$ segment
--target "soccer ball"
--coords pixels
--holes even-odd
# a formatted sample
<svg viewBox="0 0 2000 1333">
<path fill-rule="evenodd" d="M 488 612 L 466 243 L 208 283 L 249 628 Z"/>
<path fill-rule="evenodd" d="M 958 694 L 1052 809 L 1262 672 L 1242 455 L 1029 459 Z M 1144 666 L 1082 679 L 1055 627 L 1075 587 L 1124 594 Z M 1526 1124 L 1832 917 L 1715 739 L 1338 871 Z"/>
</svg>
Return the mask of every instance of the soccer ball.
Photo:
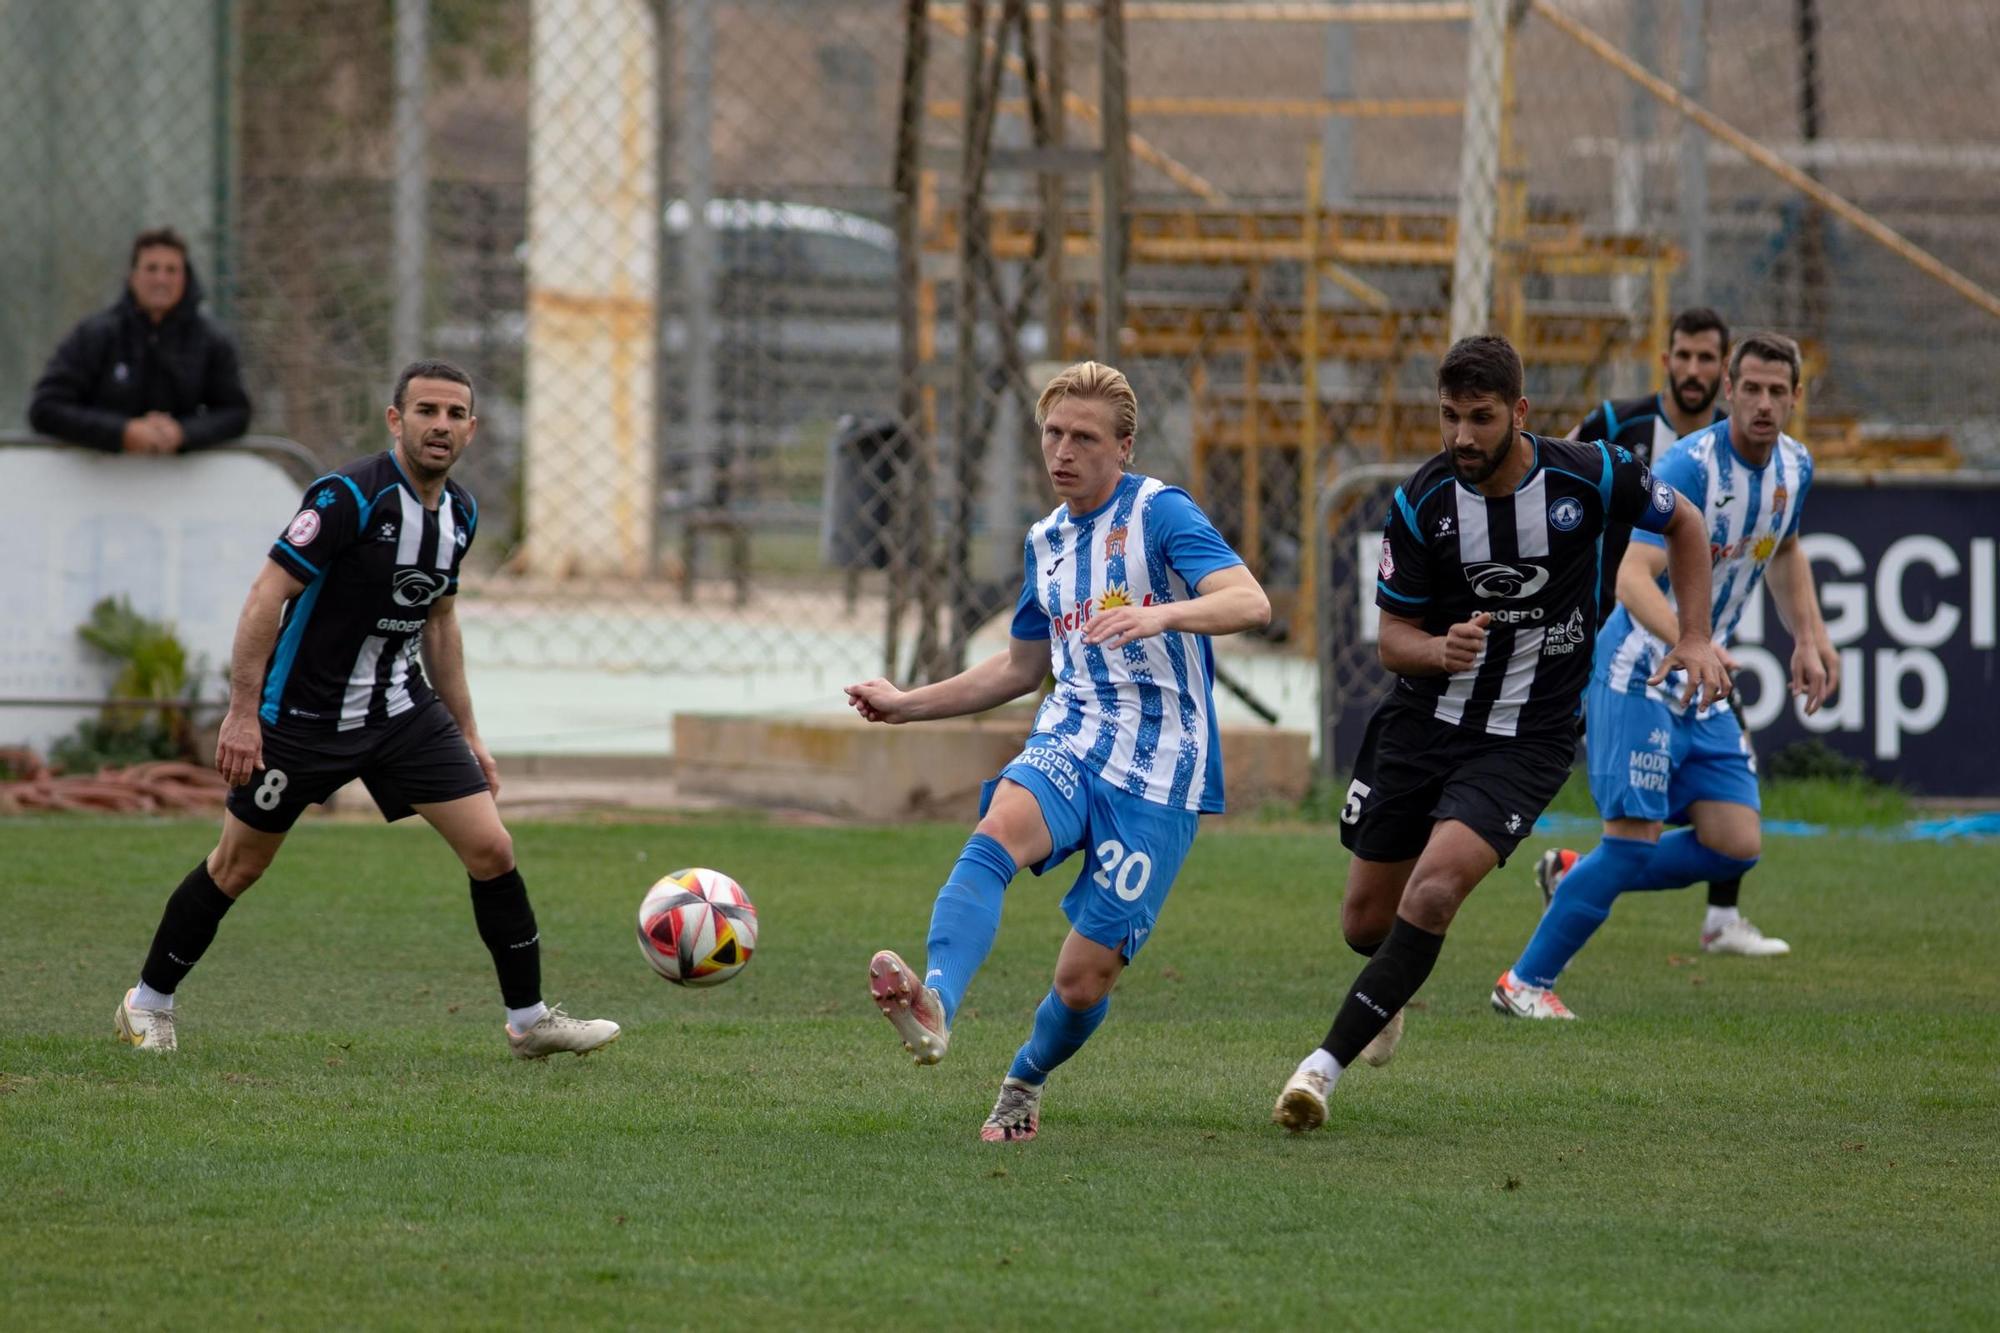
<svg viewBox="0 0 2000 1333">
<path fill-rule="evenodd" d="M 656 881 L 644 897 L 637 916 L 637 940 L 650 966 L 667 981 L 686 986 L 712 986 L 731 979 L 747 965 L 757 944 L 758 915 L 743 887 L 730 877 L 712 869 L 690 867 Z"/>
</svg>

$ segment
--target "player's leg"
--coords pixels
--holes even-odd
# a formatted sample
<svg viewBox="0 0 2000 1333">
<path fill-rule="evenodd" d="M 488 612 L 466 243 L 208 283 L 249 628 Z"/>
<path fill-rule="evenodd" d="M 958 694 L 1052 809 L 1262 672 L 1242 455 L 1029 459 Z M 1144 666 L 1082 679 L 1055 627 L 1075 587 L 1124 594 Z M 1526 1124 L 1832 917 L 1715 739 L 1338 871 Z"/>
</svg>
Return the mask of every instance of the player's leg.
<svg viewBox="0 0 2000 1333">
<path fill-rule="evenodd" d="M 167 901 L 136 985 L 122 998 L 115 1021 L 119 1038 L 139 1048 L 162 1052 L 178 1048 L 173 1009 L 175 991 L 213 942 L 224 915 L 270 865 L 286 835 L 285 831 L 266 832 L 251 827 L 226 809 L 218 844 L 184 878 Z"/>
<path fill-rule="evenodd" d="M 916 1064 L 935 1064 L 947 1053 L 950 1029 L 971 980 L 990 952 L 996 938 L 1005 891 L 1021 864 L 1033 866 L 1038 874 L 1073 850 L 1083 824 L 1082 770 L 1053 738 L 1033 737 L 1021 755 L 982 788 L 981 817 L 936 898 L 928 934 L 925 971 L 922 978 L 892 949 L 877 950 L 870 963 L 870 998 L 893 1025 Z"/>
<path fill-rule="evenodd" d="M 542 995 L 539 929 L 524 881 L 515 862 L 512 841 L 489 790 L 473 794 L 442 802 L 410 801 L 408 807 L 440 833 L 467 871 L 475 924 L 493 962 L 506 1012 L 506 1034 L 511 1051 L 521 1059 L 539 1059 L 564 1050 L 582 1055 L 608 1044 L 620 1034 L 619 1025 L 607 1019 L 574 1019 L 560 1007 L 546 1004 Z M 387 785 L 377 776 L 371 783 L 381 801 Z"/>
<path fill-rule="evenodd" d="M 1409 875 L 1402 903 L 1389 932 L 1352 983 L 1319 1047 L 1302 1062 L 1281 1094 L 1272 1119 L 1294 1132 L 1308 1131 L 1325 1122 L 1327 1099 L 1341 1076 L 1421 988 L 1435 965 L 1451 920 L 1470 891 L 1499 863 L 1500 855 L 1483 834 L 1453 818 L 1439 821 Z"/>
<path fill-rule="evenodd" d="M 1710 877 L 1723 868 L 1725 880 L 1739 881 L 1761 856 L 1761 815 L 1758 809 L 1733 800 L 1702 800 L 1691 803 L 1688 812 L 1692 827 L 1668 836 L 1685 838 L 1694 843 L 1689 856 L 1702 866 L 1701 877 Z M 1700 940 L 1705 952 L 1758 957 L 1784 956 L 1791 951 L 1787 941 L 1766 935 L 1733 904 L 1727 908 L 1715 908 L 1712 897 Z"/>
<path fill-rule="evenodd" d="M 1638 887 L 1670 806 L 1670 776 L 1674 759 L 1674 718 L 1664 706 L 1642 695 L 1616 693 L 1594 680 L 1588 691 L 1586 711 L 1591 720 L 1586 765 L 1592 796 L 1605 822 L 1600 844 L 1573 862 L 1559 880 L 1537 927 L 1517 961 L 1497 979 L 1490 1001 L 1495 1011 L 1511 1017 L 1574 1018 L 1553 990 L 1557 978 L 1608 917 L 1618 894 Z"/>
<path fill-rule="evenodd" d="M 1387 863 L 1367 861 L 1357 857 L 1351 860 L 1342 906 L 1342 932 L 1348 947 L 1365 958 L 1373 957 L 1389 934 L 1416 858 Z M 1359 1054 L 1362 1061 L 1376 1067 L 1386 1065 L 1393 1057 L 1403 1035 L 1405 1011 L 1400 1009 Z"/>
<path fill-rule="evenodd" d="M 1088 790 L 1088 823 L 1080 838 L 1090 854 L 1062 905 L 1073 926 L 1059 953 L 1051 988 L 1037 1009 L 1030 1034 L 1016 1054 L 981 1136 L 989 1142 L 1033 1138 L 1038 1130 L 1040 1093 L 1050 1074 L 1079 1051 L 1108 1015 L 1111 992 L 1124 968 L 1150 937 L 1195 835 L 1199 817 L 1192 812 L 1171 809 L 1122 792 L 1093 776 L 1084 779 Z"/>
</svg>

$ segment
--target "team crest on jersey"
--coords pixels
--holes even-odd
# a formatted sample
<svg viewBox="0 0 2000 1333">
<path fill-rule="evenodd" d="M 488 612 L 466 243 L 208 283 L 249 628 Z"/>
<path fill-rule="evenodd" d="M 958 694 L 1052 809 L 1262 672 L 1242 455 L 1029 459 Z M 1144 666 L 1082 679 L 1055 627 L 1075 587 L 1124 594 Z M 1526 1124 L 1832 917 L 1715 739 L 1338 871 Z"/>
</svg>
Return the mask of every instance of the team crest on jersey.
<svg viewBox="0 0 2000 1333">
<path fill-rule="evenodd" d="M 321 487 L 312 500 L 315 508 L 323 510 L 332 506 L 335 500 L 335 492 L 331 486 Z"/>
<path fill-rule="evenodd" d="M 1781 483 L 1774 488 L 1772 504 L 1774 514 L 1783 514 L 1789 495 L 1789 489 Z"/>
<path fill-rule="evenodd" d="M 285 532 L 285 540 L 294 547 L 302 547 L 310 544 L 321 530 L 321 522 L 318 513 L 312 509 L 303 509 L 295 517 Z"/>
<path fill-rule="evenodd" d="M 1555 502 L 1549 509 L 1549 520 L 1552 526 L 1564 532 L 1574 530 L 1583 519 L 1583 508 L 1580 502 L 1572 497 L 1563 497 Z"/>
<path fill-rule="evenodd" d="M 1120 525 L 1109 530 L 1106 535 L 1105 544 L 1105 555 L 1107 559 L 1124 556 L 1128 530 L 1126 526 Z"/>
<path fill-rule="evenodd" d="M 1653 484 L 1652 503 L 1654 509 L 1663 514 L 1671 514 L 1675 508 L 1674 491 L 1666 482 L 1655 480 Z"/>
<path fill-rule="evenodd" d="M 1395 567 L 1390 540 L 1385 536 L 1382 541 L 1381 557 L 1378 566 L 1378 576 L 1385 580 L 1392 578 L 1395 573 Z"/>
</svg>

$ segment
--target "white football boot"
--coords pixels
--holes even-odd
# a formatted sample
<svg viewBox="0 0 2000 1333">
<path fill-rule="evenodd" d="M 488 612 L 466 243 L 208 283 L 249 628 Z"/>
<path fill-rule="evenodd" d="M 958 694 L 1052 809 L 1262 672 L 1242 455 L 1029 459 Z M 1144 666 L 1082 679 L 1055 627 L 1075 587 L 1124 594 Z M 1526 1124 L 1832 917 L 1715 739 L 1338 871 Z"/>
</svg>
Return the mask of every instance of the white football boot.
<svg viewBox="0 0 2000 1333">
<path fill-rule="evenodd" d="M 944 1057 L 951 1036 L 937 991 L 922 984 L 913 970 L 892 950 L 881 950 L 872 957 L 869 970 L 871 998 L 897 1032 L 917 1065 L 934 1065 Z"/>
<path fill-rule="evenodd" d="M 1328 1076 L 1316 1070 L 1298 1069 L 1287 1080 L 1273 1109 L 1272 1120 L 1291 1132 L 1302 1133 L 1317 1129 L 1325 1123 L 1327 1116 L 1327 1096 L 1331 1086 Z"/>
<path fill-rule="evenodd" d="M 994 1108 L 981 1128 L 980 1137 L 985 1142 L 1017 1142 L 1035 1139 L 1039 1123 L 1039 1105 L 1044 1087 L 1009 1076 L 1004 1079 Z"/>
<path fill-rule="evenodd" d="M 548 1012 L 526 1032 L 516 1033 L 511 1026 L 506 1026 L 508 1043 L 515 1057 L 526 1060 L 538 1060 L 559 1052 L 572 1052 L 581 1056 L 607 1045 L 619 1036 L 621 1029 L 617 1023 L 604 1019 L 584 1020 L 572 1018 L 559 1006 L 550 1006 Z"/>
<path fill-rule="evenodd" d="M 135 991 L 128 990 L 122 998 L 115 1018 L 117 1034 L 120 1040 L 140 1049 L 164 1053 L 177 1051 L 175 1012 L 171 1009 L 144 1009 L 135 1007 L 131 1002 Z"/>
<path fill-rule="evenodd" d="M 1537 1019 L 1575 1020 L 1576 1016 L 1568 1009 L 1552 989 L 1533 986 L 1518 979 L 1510 969 L 1500 976 L 1491 995 L 1492 1008 L 1504 1016 Z"/>
<path fill-rule="evenodd" d="M 1705 930 L 1701 936 L 1701 946 L 1704 952 L 1716 954 L 1731 954 L 1752 957 L 1774 957 L 1788 954 L 1791 948 L 1785 940 L 1765 936 L 1748 918 L 1738 917 L 1715 930 Z"/>
</svg>

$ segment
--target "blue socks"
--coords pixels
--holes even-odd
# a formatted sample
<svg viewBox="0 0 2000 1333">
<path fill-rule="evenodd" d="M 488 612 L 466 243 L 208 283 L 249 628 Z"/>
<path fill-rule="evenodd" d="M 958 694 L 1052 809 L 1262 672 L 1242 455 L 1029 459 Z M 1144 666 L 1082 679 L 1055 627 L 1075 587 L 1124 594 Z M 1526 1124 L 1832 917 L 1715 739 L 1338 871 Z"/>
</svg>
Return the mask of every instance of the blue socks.
<svg viewBox="0 0 2000 1333">
<path fill-rule="evenodd" d="M 1677 888 L 1712 879 L 1726 881 L 1740 877 L 1756 864 L 1754 860 L 1746 861 L 1722 855 L 1701 844 L 1692 828 L 1684 828 L 1667 833 L 1661 838 L 1645 868 L 1637 888 L 1648 889 Z"/>
<path fill-rule="evenodd" d="M 1038 1008 L 1030 1037 L 1019 1050 L 1008 1072 L 1009 1077 L 1038 1085 L 1045 1081 L 1049 1073 L 1079 1050 L 1101 1023 L 1108 1012 L 1110 998 L 1108 994 L 1090 1009 L 1079 1011 L 1073 1010 L 1063 1003 L 1052 987 Z"/>
<path fill-rule="evenodd" d="M 1512 970 L 1518 980 L 1537 987 L 1552 987 L 1562 970 L 1609 915 L 1611 903 L 1624 890 L 1636 887 L 1656 848 L 1647 841 L 1606 836 L 1594 850 L 1577 861 L 1562 881 L 1540 924 Z"/>
<path fill-rule="evenodd" d="M 1578 860 L 1562 881 L 1549 908 L 1512 971 L 1519 980 L 1538 987 L 1552 987 L 1562 970 L 1608 916 L 1612 903 L 1621 892 L 1677 888 L 1708 879 L 1728 879 L 1743 874 L 1756 863 L 1723 856 L 1702 845 L 1692 829 L 1678 829 L 1663 836 L 1657 844 L 1606 836 L 1595 850 Z"/>
<path fill-rule="evenodd" d="M 939 992 L 947 1022 L 953 1021 L 969 982 L 991 951 L 999 926 L 1005 889 L 1019 868 L 998 840 L 981 833 L 972 834 L 936 900 L 927 943 L 926 984 Z"/>
</svg>

